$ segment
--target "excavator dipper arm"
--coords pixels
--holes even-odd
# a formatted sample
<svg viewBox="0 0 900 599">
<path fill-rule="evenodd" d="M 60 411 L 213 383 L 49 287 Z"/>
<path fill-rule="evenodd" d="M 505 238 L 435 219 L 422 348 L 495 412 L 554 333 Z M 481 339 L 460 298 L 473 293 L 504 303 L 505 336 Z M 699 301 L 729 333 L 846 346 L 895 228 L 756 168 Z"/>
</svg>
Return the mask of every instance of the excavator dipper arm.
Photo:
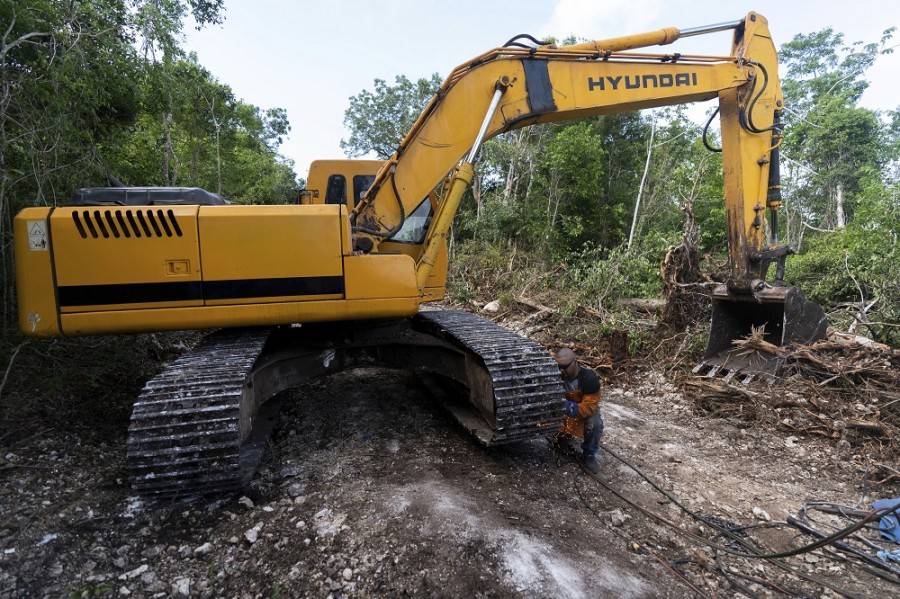
<svg viewBox="0 0 900 599">
<path fill-rule="evenodd" d="M 774 373 L 778 365 L 766 360 L 736 360 L 730 343 L 760 327 L 767 329 L 766 339 L 780 346 L 794 342 L 807 343 L 824 336 L 827 323 L 822 308 L 806 300 L 800 290 L 783 285 L 785 256 L 794 250 L 777 244 L 777 212 L 781 204 L 778 162 L 783 104 L 776 51 L 764 17 L 751 12 L 744 20 L 681 31 L 671 28 L 642 34 L 559 47 L 544 45 L 531 49 L 513 46 L 495 49 L 453 70 L 351 215 L 355 251 L 370 252 L 402 226 L 406 214 L 449 175 L 449 180 L 417 265 L 417 283 L 421 290 L 430 273 L 438 247 L 444 243 L 459 202 L 473 176 L 472 165 L 480 141 L 510 130 L 536 124 L 718 98 L 722 135 L 724 191 L 731 270 L 730 279 L 713 293 L 714 313 L 706 359 L 718 370 Z M 638 48 L 668 44 L 682 37 L 724 30 L 734 29 L 731 53 L 722 57 L 626 52 Z M 774 286 L 764 282 L 773 257 L 777 257 L 778 270 Z M 482 122 L 472 115 L 485 115 Z"/>
</svg>

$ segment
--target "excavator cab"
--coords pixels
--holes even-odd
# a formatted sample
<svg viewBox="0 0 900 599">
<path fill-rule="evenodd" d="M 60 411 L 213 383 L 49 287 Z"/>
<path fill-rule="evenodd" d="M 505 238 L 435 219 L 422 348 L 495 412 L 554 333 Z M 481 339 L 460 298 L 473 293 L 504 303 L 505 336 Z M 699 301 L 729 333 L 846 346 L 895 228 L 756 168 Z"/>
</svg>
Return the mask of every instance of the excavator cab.
<svg viewBox="0 0 900 599">
<path fill-rule="evenodd" d="M 316 160 L 311 163 L 307 183 L 307 187 L 300 192 L 299 203 L 304 204 L 339 204 L 346 205 L 351 211 L 361 196 L 371 185 L 376 178 L 376 174 L 385 162 L 381 160 L 365 160 L 334 159 L 330 160 Z"/>
</svg>

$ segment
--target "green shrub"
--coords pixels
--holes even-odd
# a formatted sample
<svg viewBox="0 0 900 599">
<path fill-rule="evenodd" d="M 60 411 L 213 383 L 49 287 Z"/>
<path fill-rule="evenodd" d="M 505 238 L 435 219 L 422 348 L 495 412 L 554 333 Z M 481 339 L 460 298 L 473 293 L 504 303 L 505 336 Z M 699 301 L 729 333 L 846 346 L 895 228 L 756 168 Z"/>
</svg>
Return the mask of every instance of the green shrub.
<svg viewBox="0 0 900 599">
<path fill-rule="evenodd" d="M 896 326 L 900 321 L 900 253 L 898 249 L 897 232 L 886 227 L 857 222 L 839 231 L 820 235 L 810 240 L 805 252 L 789 260 L 788 281 L 800 287 L 809 299 L 822 305 L 828 312 L 832 326 L 845 329 L 853 322 L 861 304 L 868 307 L 867 319 L 877 324 L 860 328 L 859 332 L 881 342 L 900 347 L 900 329 Z"/>
<path fill-rule="evenodd" d="M 602 310 L 617 300 L 627 298 L 658 298 L 662 292 L 662 281 L 660 276 L 659 265 L 665 253 L 665 247 L 672 242 L 661 237 L 644 243 L 642 247 L 629 249 L 623 245 L 609 250 L 601 248 L 590 248 L 575 256 L 568 277 L 570 286 L 577 291 L 573 299 L 580 303 Z"/>
</svg>

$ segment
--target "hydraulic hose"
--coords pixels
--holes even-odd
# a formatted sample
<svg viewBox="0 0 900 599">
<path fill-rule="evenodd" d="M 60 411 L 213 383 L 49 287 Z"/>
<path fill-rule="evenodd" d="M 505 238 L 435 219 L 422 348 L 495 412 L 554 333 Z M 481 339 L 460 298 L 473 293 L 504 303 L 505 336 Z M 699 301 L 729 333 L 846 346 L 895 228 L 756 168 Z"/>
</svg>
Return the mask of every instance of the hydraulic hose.
<svg viewBox="0 0 900 599">
<path fill-rule="evenodd" d="M 749 132 L 760 134 L 769 131 L 781 130 L 781 125 L 776 122 L 771 126 L 764 129 L 760 129 L 755 126 L 753 122 L 752 112 L 757 102 L 768 86 L 769 78 L 767 70 L 761 63 L 747 59 L 747 63 L 757 68 L 761 71 L 763 78 L 763 82 L 761 87 L 745 109 L 742 109 L 739 114 L 739 120 L 742 127 Z"/>
<path fill-rule="evenodd" d="M 720 109 L 717 105 L 716 107 L 706 122 L 703 129 L 702 138 L 703 144 L 706 149 L 712 152 L 722 152 L 722 147 L 717 148 L 711 145 L 708 138 L 708 133 L 712 122 L 716 116 L 719 112 Z"/>
</svg>

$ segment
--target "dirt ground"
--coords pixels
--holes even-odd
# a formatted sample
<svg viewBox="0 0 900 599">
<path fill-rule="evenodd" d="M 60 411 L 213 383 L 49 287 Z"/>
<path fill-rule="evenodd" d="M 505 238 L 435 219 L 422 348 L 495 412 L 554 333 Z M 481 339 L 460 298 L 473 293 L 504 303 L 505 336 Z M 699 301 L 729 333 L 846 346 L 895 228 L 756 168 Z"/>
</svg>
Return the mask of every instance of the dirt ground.
<svg viewBox="0 0 900 599">
<path fill-rule="evenodd" d="M 636 509 L 612 490 L 686 531 L 737 551 L 746 551 L 676 505 L 728 526 L 756 526 L 743 532 L 771 553 L 815 540 L 777 522 L 799 514 L 808 501 L 821 501 L 868 510 L 873 500 L 900 495 L 900 486 L 870 486 L 864 474 L 870 458 L 826 439 L 798 437 L 736 421 L 700 417 L 662 372 L 635 370 L 612 381 L 603 391 L 604 445 L 636 466 L 672 497 L 666 497 L 613 455 L 601 451 L 601 484 L 542 439 L 491 449 L 480 448 L 431 398 L 425 386 L 407 373 L 372 369 L 335 375 L 291 392 L 263 465 L 245 496 L 208 501 L 147 504 L 132 495 L 126 481 L 124 437 L 107 443 L 45 431 L 3 453 L 0 463 L 0 599 L 18 597 L 568 597 L 893 597 L 900 587 L 867 571 L 864 565 L 827 548 L 784 559 L 784 565 L 717 552 Z M 849 521 L 818 512 L 806 516 L 820 531 Z M 876 541 L 877 533 L 865 529 L 859 536 Z"/>
</svg>

